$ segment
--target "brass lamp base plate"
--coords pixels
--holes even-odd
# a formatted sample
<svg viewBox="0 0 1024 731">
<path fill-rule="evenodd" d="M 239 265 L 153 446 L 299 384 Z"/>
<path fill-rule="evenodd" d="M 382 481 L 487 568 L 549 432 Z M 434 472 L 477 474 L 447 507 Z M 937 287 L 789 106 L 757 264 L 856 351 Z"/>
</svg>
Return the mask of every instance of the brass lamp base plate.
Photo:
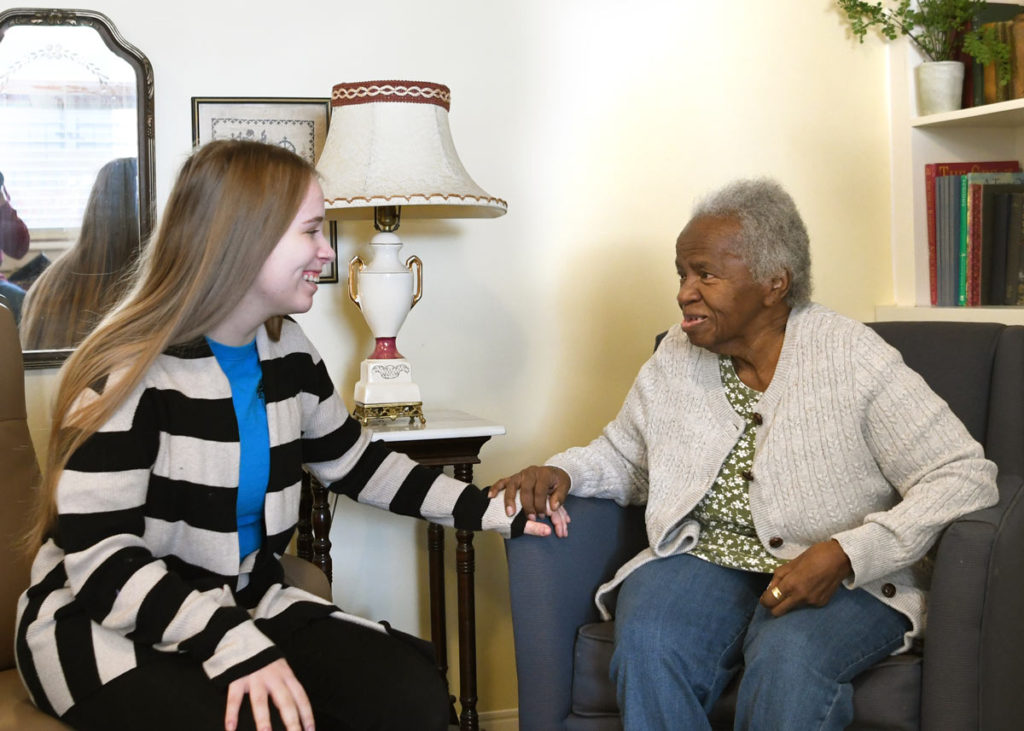
<svg viewBox="0 0 1024 731">
<path fill-rule="evenodd" d="M 400 418 L 418 419 L 422 425 L 426 423 L 422 408 L 422 402 L 400 403 L 366 404 L 356 402 L 353 415 L 364 427 L 372 420 L 385 420 L 394 421 Z"/>
</svg>

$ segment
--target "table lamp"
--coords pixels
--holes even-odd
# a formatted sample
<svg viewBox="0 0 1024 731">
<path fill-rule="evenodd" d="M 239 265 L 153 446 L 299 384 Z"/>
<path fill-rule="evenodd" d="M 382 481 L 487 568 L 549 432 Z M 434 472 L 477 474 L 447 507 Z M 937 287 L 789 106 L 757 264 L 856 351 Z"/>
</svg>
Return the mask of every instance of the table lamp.
<svg viewBox="0 0 1024 731">
<path fill-rule="evenodd" d="M 507 202 L 489 195 L 470 178 L 457 155 L 448 124 L 450 89 L 438 83 L 401 81 L 372 81 L 335 84 L 331 94 L 332 115 L 328 136 L 318 163 L 326 208 L 336 211 L 335 217 L 343 219 L 373 219 L 377 233 L 371 239 L 372 258 L 368 263 L 356 255 L 349 263 L 348 296 L 359 307 L 376 341 L 373 353 L 360 364 L 360 379 L 354 388 L 355 417 L 365 424 L 370 420 L 407 417 L 425 423 L 419 387 L 413 380 L 410 363 L 397 351 L 397 334 L 407 315 L 422 295 L 422 261 L 413 255 L 402 264 L 399 254 L 403 242 L 396 233 L 402 216 L 432 218 L 498 217 L 507 212 Z"/>
</svg>

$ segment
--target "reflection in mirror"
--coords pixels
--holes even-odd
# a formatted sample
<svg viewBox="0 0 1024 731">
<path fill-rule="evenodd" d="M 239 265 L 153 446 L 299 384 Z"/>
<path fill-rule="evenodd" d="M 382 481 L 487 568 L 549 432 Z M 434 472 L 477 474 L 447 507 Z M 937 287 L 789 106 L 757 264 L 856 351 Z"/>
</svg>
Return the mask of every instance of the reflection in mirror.
<svg viewBox="0 0 1024 731">
<path fill-rule="evenodd" d="M 27 367 L 57 365 L 84 336 L 123 290 L 123 272 L 133 264 L 152 224 L 154 207 L 152 190 L 153 166 L 152 69 L 143 55 L 123 40 L 106 16 L 90 11 L 17 9 L 0 12 L 0 167 L 13 209 L 29 230 L 30 245 L 21 257 L 8 254 L 0 264 L 8 301 L 20 298 L 14 286 L 24 291 L 20 329 Z"/>
<path fill-rule="evenodd" d="M 23 301 L 19 332 L 24 351 L 76 347 L 125 291 L 131 271 L 140 251 L 137 193 L 137 163 L 134 157 L 114 159 L 100 170 L 88 199 L 77 239 L 73 245 L 41 273 L 31 285 Z"/>
</svg>

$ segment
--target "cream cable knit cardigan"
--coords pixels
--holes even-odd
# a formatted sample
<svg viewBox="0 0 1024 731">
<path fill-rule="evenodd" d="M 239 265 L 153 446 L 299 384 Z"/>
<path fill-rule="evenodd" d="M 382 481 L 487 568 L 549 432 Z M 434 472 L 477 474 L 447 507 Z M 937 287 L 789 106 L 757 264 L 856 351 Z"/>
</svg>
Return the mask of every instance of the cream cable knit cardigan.
<svg viewBox="0 0 1024 731">
<path fill-rule="evenodd" d="M 854 571 L 846 587 L 862 588 L 907 616 L 913 625 L 906 644 L 924 629 L 928 576 L 922 559 L 944 526 L 957 517 L 997 502 L 996 468 L 945 403 L 902 360 L 900 354 L 866 326 L 813 303 L 792 310 L 775 375 L 754 410 L 761 415 L 749 493 L 754 524 L 769 553 L 790 560 L 815 543 L 835 537 L 849 557 Z M 639 373 L 618 415 L 589 446 L 569 449 L 547 461 L 570 474 L 573 495 L 613 499 L 620 504 L 646 504 L 645 521 L 650 546 L 621 567 L 611 581 L 599 588 L 596 601 L 605 619 L 610 618 L 606 596 L 635 569 L 650 560 L 688 551 L 696 541 L 700 527 L 687 516 L 711 485 L 743 429 L 743 421 L 729 405 L 720 380 L 716 354 L 691 344 L 676 324 Z"/>
</svg>

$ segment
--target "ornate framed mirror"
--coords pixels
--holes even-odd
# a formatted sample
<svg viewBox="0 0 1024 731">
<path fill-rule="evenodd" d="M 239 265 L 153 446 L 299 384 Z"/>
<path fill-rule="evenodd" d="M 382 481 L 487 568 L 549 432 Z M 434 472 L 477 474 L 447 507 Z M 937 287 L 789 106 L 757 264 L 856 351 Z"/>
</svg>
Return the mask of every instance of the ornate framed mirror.
<svg viewBox="0 0 1024 731">
<path fill-rule="evenodd" d="M 28 234 L 1 240 L 0 293 L 17 306 L 26 369 L 59 366 L 121 291 L 126 272 L 153 228 L 155 217 L 154 176 L 154 106 L 152 66 L 143 54 L 124 39 L 106 15 L 88 10 L 16 8 L 0 12 L 0 180 Z"/>
</svg>

